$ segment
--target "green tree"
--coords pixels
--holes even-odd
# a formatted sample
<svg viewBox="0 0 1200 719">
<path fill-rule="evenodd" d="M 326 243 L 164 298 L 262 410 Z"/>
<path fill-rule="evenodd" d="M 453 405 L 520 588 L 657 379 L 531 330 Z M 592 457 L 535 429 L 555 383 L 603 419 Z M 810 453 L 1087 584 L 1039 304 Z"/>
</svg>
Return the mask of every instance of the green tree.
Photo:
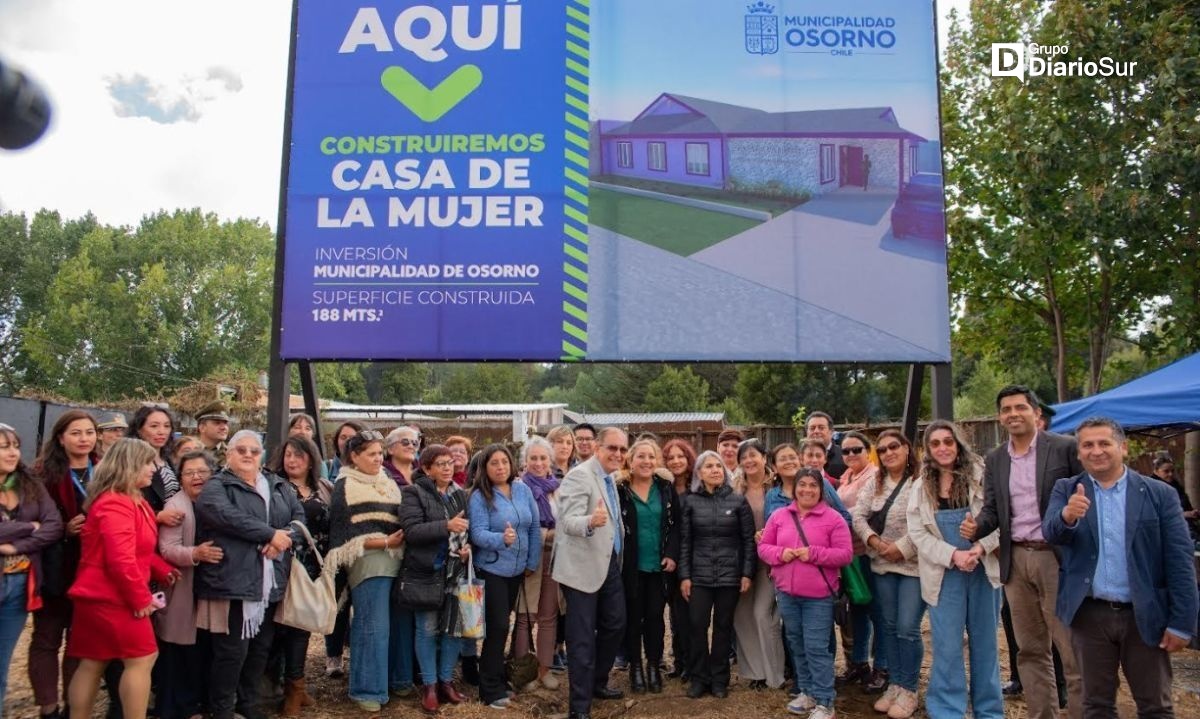
<svg viewBox="0 0 1200 719">
<path fill-rule="evenodd" d="M 646 412 L 674 412 L 703 411 L 710 409 L 709 390 L 709 383 L 686 366 L 680 369 L 664 365 L 660 374 L 647 385 L 645 397 L 641 409 Z"/>
<path fill-rule="evenodd" d="M 1181 86 L 1180 79 L 1194 79 L 1200 46 L 1195 17 L 1181 4 L 1159 0 L 1131 4 L 1117 0 L 1061 0 L 1049 6 L 1037 0 L 975 0 L 969 28 L 953 16 L 942 78 L 952 289 L 959 311 L 956 342 L 1015 366 L 1037 366 L 1039 356 L 1048 356 L 1059 401 L 1079 391 L 1096 392 L 1115 340 L 1126 335 L 1146 319 L 1153 297 L 1163 292 L 1155 278 L 1155 267 L 1172 258 L 1171 245 L 1180 236 L 1195 243 L 1197 117 L 1194 111 L 1197 85 Z M 989 78 L 990 43 L 1015 41 L 1070 46 L 1073 55 L 1105 56 L 1137 62 L 1135 77 Z"/>
<path fill-rule="evenodd" d="M 426 395 L 424 401 L 432 403 L 522 403 L 530 401 L 530 388 L 535 369 L 530 365 L 514 363 L 498 363 L 472 363 L 441 365 L 434 371 L 435 377 L 440 375 L 440 379 Z"/>
<path fill-rule="evenodd" d="M 58 268 L 77 254 L 82 238 L 99 226 L 91 214 L 77 220 L 63 221 L 57 212 L 42 210 L 29 222 L 24 215 L 7 213 L 0 215 L 0 266 L 0 386 L 11 392 L 26 386 L 47 386 L 47 378 L 24 350 L 24 326 L 46 312 L 48 294 Z"/>
<path fill-rule="evenodd" d="M 193 210 L 147 216 L 136 229 L 95 226 L 82 237 L 77 252 L 63 262 L 47 283 L 44 311 L 19 325 L 23 351 L 46 388 L 80 399 L 156 394 L 167 388 L 207 376 L 217 368 L 229 366 L 266 367 L 274 238 L 266 224 L 245 220 L 222 222 L 214 215 Z"/>
</svg>

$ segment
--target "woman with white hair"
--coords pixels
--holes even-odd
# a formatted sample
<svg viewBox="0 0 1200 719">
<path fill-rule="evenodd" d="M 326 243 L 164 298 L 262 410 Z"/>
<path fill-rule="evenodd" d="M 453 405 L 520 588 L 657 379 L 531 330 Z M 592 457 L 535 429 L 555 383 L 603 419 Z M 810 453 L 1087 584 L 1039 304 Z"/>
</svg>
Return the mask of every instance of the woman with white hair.
<svg viewBox="0 0 1200 719">
<path fill-rule="evenodd" d="M 525 577 L 522 595 L 518 598 L 516 625 L 513 638 L 514 656 L 522 656 L 530 651 L 530 623 L 537 623 L 536 653 L 539 663 L 539 681 L 548 689 L 557 689 L 560 683 L 550 671 L 553 662 L 559 612 L 559 585 L 552 577 L 552 552 L 557 516 L 557 492 L 561 478 L 556 476 L 555 447 L 548 439 L 534 436 L 522 448 L 521 464 L 525 468 L 519 480 L 531 489 L 539 510 L 537 521 L 540 529 L 542 552 L 542 568 Z"/>
<path fill-rule="evenodd" d="M 242 429 L 229 440 L 225 468 L 205 484 L 195 503 L 198 543 L 211 542 L 223 551 L 221 562 L 201 564 L 195 568 L 196 626 L 210 633 L 212 661 L 209 679 L 209 709 L 213 719 L 232 719 L 235 711 L 247 719 L 263 719 L 266 715 L 259 709 L 258 682 L 264 672 L 274 633 L 273 616 L 289 580 L 290 550 L 295 537 L 289 523 L 306 519 L 303 508 L 283 477 L 264 474 L 260 468 L 263 448 L 258 434 Z"/>
<path fill-rule="evenodd" d="M 382 466 L 383 470 L 400 488 L 412 484 L 415 468 L 420 439 L 416 430 L 408 426 L 402 426 L 391 431 L 386 437 L 383 444 L 385 455 Z"/>
</svg>

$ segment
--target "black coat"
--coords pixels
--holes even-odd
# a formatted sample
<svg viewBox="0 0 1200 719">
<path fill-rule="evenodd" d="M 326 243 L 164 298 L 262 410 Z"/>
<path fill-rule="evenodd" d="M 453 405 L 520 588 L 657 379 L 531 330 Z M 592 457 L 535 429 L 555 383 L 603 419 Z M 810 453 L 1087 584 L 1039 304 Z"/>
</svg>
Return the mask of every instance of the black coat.
<svg viewBox="0 0 1200 719">
<path fill-rule="evenodd" d="M 753 578 L 756 570 L 755 525 L 752 511 L 744 496 L 736 494 L 727 483 L 711 494 L 703 487 L 697 492 L 689 494 L 684 501 L 681 524 L 681 546 L 678 571 L 680 580 L 691 580 L 694 585 L 709 587 L 739 586 L 742 578 Z"/>
<path fill-rule="evenodd" d="M 628 484 L 623 482 L 618 487 L 618 493 L 624 530 L 622 576 L 627 596 L 637 588 L 638 560 L 639 549 L 637 531 L 637 505 L 633 493 Z M 672 483 L 656 475 L 652 480 L 657 486 L 662 507 L 661 526 L 661 545 L 658 550 L 660 558 L 669 558 L 678 563 L 680 547 L 681 498 L 676 493 Z"/>
<path fill-rule="evenodd" d="M 405 552 L 402 567 L 404 581 L 445 585 L 448 567 L 450 576 L 454 575 L 461 560 L 447 557 L 450 532 L 447 526 L 449 519 L 466 509 L 466 494 L 455 486 L 445 500 L 438 492 L 434 480 L 418 469 L 411 485 L 403 487 L 399 515 L 405 538 Z"/>
<path fill-rule="evenodd" d="M 291 531 L 293 543 L 299 538 L 297 532 L 288 525 L 294 520 L 304 522 L 305 514 L 295 492 L 285 485 L 286 481 L 275 475 L 266 476 L 271 490 L 270 517 L 261 497 L 255 489 L 227 469 L 218 473 L 206 483 L 195 503 L 197 527 L 196 544 L 211 541 L 223 550 L 223 560 L 217 564 L 201 563 L 195 567 L 195 595 L 200 598 L 256 601 L 261 599 L 263 575 L 262 550 L 272 539 L 276 530 L 283 529 Z M 275 586 L 270 596 L 270 602 L 280 601 L 287 585 L 291 564 L 291 551 L 274 560 Z"/>
</svg>

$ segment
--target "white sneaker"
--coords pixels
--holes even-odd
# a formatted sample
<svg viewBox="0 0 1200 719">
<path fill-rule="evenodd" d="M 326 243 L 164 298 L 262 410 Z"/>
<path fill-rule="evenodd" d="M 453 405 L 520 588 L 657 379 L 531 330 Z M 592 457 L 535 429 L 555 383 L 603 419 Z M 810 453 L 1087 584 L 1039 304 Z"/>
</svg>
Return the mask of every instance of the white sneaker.
<svg viewBox="0 0 1200 719">
<path fill-rule="evenodd" d="M 553 673 L 547 672 L 541 679 L 542 686 L 550 690 L 556 690 L 561 686 L 561 682 Z"/>
<path fill-rule="evenodd" d="M 817 705 L 808 716 L 808 719 L 834 719 L 836 715 L 834 709 L 830 707 L 822 705 Z"/>
<path fill-rule="evenodd" d="M 898 696 L 900 689 L 899 685 L 895 684 L 890 684 L 882 696 L 874 703 L 873 707 L 874 711 L 881 713 L 887 713 Z"/>
<path fill-rule="evenodd" d="M 814 699 L 805 693 L 801 693 L 793 699 L 787 704 L 787 711 L 793 714 L 802 715 L 807 713 L 814 709 L 817 705 Z"/>
<path fill-rule="evenodd" d="M 494 701 L 489 704 L 489 708 L 496 710 L 505 710 L 509 708 L 511 701 L 509 698 L 505 697 Z"/>
<path fill-rule="evenodd" d="M 326 676 L 332 678 L 337 678 L 344 675 L 343 657 L 327 657 L 325 672 Z"/>
</svg>

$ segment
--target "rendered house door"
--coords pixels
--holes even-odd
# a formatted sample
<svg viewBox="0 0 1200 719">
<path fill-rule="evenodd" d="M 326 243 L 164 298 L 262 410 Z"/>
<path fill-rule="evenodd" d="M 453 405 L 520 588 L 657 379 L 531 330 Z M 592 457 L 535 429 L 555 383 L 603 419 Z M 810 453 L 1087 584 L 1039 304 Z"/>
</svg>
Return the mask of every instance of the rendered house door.
<svg viewBox="0 0 1200 719">
<path fill-rule="evenodd" d="M 863 169 L 863 148 L 856 146 L 844 146 L 839 146 L 839 187 L 848 185 L 853 186 L 863 186 L 864 182 Z"/>
</svg>

